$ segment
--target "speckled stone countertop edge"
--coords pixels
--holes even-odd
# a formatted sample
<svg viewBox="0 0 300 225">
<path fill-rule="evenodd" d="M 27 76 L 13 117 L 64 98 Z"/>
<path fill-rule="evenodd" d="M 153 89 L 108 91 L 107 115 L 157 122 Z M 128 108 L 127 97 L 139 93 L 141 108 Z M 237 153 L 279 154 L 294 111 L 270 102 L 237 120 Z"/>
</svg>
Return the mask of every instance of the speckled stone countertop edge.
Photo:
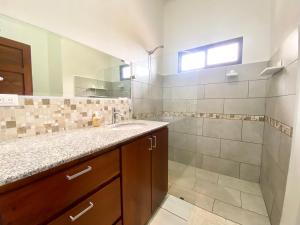
<svg viewBox="0 0 300 225">
<path fill-rule="evenodd" d="M 74 154 L 69 156 L 63 155 L 59 159 L 57 158 L 48 163 L 39 165 L 37 161 L 29 165 L 31 165 L 27 170 L 25 165 L 29 163 L 25 159 L 23 163 L 22 159 L 18 162 L 15 160 L 9 160 L 10 157 L 5 158 L 2 154 L 6 154 L 1 151 L 4 147 L 11 148 L 7 151 L 11 154 L 14 153 L 12 149 L 14 146 L 18 146 L 18 143 L 22 144 L 23 142 L 37 140 L 38 143 L 40 139 L 50 137 L 54 137 L 58 140 L 60 133 L 58 133 L 52 136 L 50 135 L 44 135 L 33 137 L 29 137 L 13 140 L 6 142 L 0 143 L 0 163 L 0 188 L 9 184 L 14 183 L 29 177 L 46 171 L 51 169 L 84 157 L 95 154 L 107 149 L 121 144 L 138 137 L 162 128 L 167 126 L 169 124 L 167 122 L 145 121 L 139 121 L 147 124 L 148 126 L 146 128 L 133 130 L 124 130 L 114 133 L 118 134 L 126 132 L 132 133 L 133 134 L 128 134 L 123 137 L 115 139 L 111 141 L 104 144 L 100 144 L 99 147 L 93 147 L 84 149 L 77 154 Z M 97 129 L 102 129 L 100 134 L 104 134 L 106 129 L 108 132 L 112 132 L 111 128 L 104 128 L 89 128 L 74 130 L 70 132 L 62 132 L 61 135 L 64 136 L 68 135 L 72 135 L 72 133 L 81 135 L 87 133 L 93 133 L 93 129 L 96 133 Z M 60 147 L 55 151 L 59 151 L 59 148 L 65 148 L 63 146 L 58 146 Z M 26 148 L 30 150 L 30 147 Z M 33 164 L 37 162 L 37 165 Z M 93 138 L 91 136 L 91 141 Z M 50 152 L 51 155 L 51 149 Z"/>
</svg>

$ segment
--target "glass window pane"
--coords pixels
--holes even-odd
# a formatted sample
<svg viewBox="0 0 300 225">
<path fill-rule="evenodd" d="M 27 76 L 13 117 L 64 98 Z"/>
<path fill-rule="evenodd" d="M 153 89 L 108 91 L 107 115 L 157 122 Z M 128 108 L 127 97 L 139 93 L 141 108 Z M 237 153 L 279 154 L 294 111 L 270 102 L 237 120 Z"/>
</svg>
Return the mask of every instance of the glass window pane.
<svg viewBox="0 0 300 225">
<path fill-rule="evenodd" d="M 122 75 L 122 79 L 130 79 L 131 75 L 131 73 L 130 66 L 125 66 L 121 67 L 122 69 L 121 73 Z"/>
<path fill-rule="evenodd" d="M 204 68 L 205 66 L 205 52 L 203 51 L 200 52 L 190 53 L 185 54 L 181 56 L 181 71 L 185 71 L 197 69 Z"/>
<path fill-rule="evenodd" d="M 213 65 L 222 64 L 226 63 L 235 62 L 239 60 L 239 43 L 231 43 L 233 44 L 229 44 L 221 46 L 215 47 L 208 49 L 207 54 L 207 65 L 209 66 Z"/>
</svg>

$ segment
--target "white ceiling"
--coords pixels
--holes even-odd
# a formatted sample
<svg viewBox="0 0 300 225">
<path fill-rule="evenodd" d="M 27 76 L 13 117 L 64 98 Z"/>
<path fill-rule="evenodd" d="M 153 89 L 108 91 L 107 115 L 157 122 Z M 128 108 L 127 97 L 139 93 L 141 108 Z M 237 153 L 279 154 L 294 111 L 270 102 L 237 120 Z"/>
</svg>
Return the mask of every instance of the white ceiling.
<svg viewBox="0 0 300 225">
<path fill-rule="evenodd" d="M 19 1 L 21 0 L 0 0 L 0 13 L 22 20 L 29 23 L 46 29 L 110 54 L 126 60 L 130 60 L 145 56 L 145 49 L 150 49 L 162 43 L 163 9 L 163 4 L 162 0 L 87 0 L 51 0 L 47 1 L 33 0 Z"/>
</svg>

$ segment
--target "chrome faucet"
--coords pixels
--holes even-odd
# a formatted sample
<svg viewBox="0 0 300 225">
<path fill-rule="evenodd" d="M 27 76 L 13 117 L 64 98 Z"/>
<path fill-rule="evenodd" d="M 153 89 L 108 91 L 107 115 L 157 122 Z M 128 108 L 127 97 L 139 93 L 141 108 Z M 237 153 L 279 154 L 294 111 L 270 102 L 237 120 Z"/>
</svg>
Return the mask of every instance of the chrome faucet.
<svg viewBox="0 0 300 225">
<path fill-rule="evenodd" d="M 117 115 L 121 116 L 122 118 L 124 115 L 116 111 L 116 110 L 113 106 L 112 111 L 112 124 L 115 124 L 116 123 Z"/>
</svg>

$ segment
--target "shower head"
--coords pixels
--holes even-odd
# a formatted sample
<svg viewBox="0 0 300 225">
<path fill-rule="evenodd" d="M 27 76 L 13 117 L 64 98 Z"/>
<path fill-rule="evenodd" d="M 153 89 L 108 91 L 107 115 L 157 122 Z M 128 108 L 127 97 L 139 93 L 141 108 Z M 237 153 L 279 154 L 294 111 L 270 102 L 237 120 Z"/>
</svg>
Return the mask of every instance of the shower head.
<svg viewBox="0 0 300 225">
<path fill-rule="evenodd" d="M 159 45 L 161 46 L 158 46 L 152 50 L 151 51 L 147 51 L 148 54 L 151 55 L 155 53 L 158 49 L 161 49 L 165 47 L 163 45 Z"/>
</svg>

